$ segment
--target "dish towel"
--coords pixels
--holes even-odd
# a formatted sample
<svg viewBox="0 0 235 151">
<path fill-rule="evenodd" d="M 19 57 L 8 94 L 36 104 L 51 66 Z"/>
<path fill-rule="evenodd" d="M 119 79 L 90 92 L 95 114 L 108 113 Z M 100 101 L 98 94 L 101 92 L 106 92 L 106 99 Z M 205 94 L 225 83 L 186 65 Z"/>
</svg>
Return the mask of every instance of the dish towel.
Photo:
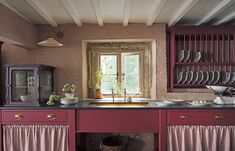
<svg viewBox="0 0 235 151">
<path fill-rule="evenodd" d="M 4 151 L 69 151 L 68 144 L 68 140 L 69 126 L 67 125 L 4 125 L 3 128 L 3 145 Z"/>
<path fill-rule="evenodd" d="M 168 143 L 167 145 L 168 151 L 235 151 L 235 126 L 168 126 Z"/>
</svg>

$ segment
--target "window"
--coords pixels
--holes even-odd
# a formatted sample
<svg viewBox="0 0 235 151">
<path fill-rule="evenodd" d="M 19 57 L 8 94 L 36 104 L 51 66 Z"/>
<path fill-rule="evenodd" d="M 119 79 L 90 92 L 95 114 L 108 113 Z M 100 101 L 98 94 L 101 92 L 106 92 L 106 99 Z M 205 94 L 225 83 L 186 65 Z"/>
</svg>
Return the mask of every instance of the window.
<svg viewBox="0 0 235 151">
<path fill-rule="evenodd" d="M 100 83 L 102 93 L 105 95 L 111 94 L 113 88 L 119 96 L 120 95 L 124 92 L 122 92 L 125 88 L 128 94 L 137 95 L 141 95 L 142 93 L 142 74 L 141 70 L 140 70 L 143 63 L 142 59 L 140 58 L 143 58 L 141 52 L 121 52 L 115 53 L 115 51 L 112 55 L 112 53 L 108 54 L 104 54 L 100 53 L 99 56 L 99 69 L 103 72 L 104 76 Z"/>
<path fill-rule="evenodd" d="M 126 89 L 127 94 L 136 97 L 143 97 L 150 98 L 151 88 L 151 68 L 152 70 L 151 61 L 151 44 L 146 42 L 138 43 L 89 43 L 88 46 L 87 57 L 88 63 L 88 97 L 93 97 L 95 89 L 99 88 L 104 96 L 110 97 L 113 89 L 115 93 L 119 96 L 123 96 L 124 89 Z M 101 73 L 102 77 L 103 78 L 99 79 L 95 78 L 96 73 Z"/>
</svg>

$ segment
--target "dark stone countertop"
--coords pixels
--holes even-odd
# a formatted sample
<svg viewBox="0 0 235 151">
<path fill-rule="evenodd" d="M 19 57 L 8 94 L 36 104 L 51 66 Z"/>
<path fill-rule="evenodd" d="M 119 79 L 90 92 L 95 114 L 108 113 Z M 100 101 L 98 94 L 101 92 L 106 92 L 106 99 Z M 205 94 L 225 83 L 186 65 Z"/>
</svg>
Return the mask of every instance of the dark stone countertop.
<svg viewBox="0 0 235 151">
<path fill-rule="evenodd" d="M 89 109 L 94 110 L 115 109 L 156 109 L 175 109 L 179 110 L 188 109 L 200 109 L 198 110 L 207 109 L 235 109 L 235 104 L 229 105 L 221 105 L 211 104 L 203 106 L 195 106 L 191 105 L 186 102 L 185 102 L 181 104 L 164 106 L 159 106 L 153 102 L 156 102 L 152 100 L 153 101 L 148 101 L 150 105 L 151 106 L 145 107 L 118 107 L 100 107 L 88 106 L 88 103 L 92 101 L 80 101 L 76 104 L 70 105 L 64 105 L 60 104 L 52 105 L 31 106 L 1 106 L 0 109 L 3 110 L 13 109 L 14 110 L 63 110 L 76 109 L 85 110 Z"/>
</svg>

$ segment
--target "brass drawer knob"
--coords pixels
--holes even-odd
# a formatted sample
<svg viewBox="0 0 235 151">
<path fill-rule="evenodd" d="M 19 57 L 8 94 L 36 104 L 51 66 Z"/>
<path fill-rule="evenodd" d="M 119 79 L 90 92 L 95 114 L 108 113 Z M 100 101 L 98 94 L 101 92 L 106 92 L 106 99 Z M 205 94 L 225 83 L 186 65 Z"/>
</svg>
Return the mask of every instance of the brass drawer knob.
<svg viewBox="0 0 235 151">
<path fill-rule="evenodd" d="M 191 117 L 188 115 L 182 115 L 181 114 L 180 119 L 189 119 Z"/>
<path fill-rule="evenodd" d="M 52 114 L 48 114 L 47 117 L 48 120 L 55 120 L 56 119 L 56 115 Z"/>
<path fill-rule="evenodd" d="M 220 120 L 224 119 L 224 116 L 222 115 L 215 115 L 214 118 Z"/>
<path fill-rule="evenodd" d="M 16 120 L 21 120 L 23 117 L 23 115 L 18 113 L 19 114 L 15 114 L 14 116 Z"/>
</svg>

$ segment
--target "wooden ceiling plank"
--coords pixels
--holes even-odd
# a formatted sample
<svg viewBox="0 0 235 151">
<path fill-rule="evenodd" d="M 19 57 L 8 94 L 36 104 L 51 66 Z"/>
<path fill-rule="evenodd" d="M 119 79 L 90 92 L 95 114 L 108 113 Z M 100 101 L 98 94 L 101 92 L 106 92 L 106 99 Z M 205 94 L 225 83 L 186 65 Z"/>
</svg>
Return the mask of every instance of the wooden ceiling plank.
<svg viewBox="0 0 235 151">
<path fill-rule="evenodd" d="M 1 3 L 6 7 L 10 9 L 11 11 L 15 12 L 15 13 L 29 22 L 32 23 L 32 21 L 20 12 L 16 9 L 10 4 L 8 4 L 10 3 L 5 0 L 0 0 L 0 4 Z"/>
<path fill-rule="evenodd" d="M 172 26 L 175 25 L 187 12 L 200 0 L 186 0 L 186 1 L 182 6 L 175 14 L 171 20 L 169 21 L 168 26 Z"/>
<path fill-rule="evenodd" d="M 26 0 L 42 17 L 52 26 L 55 27 L 57 27 L 57 23 L 56 22 L 48 12 L 38 0 Z"/>
<path fill-rule="evenodd" d="M 154 6 L 152 15 L 150 16 L 148 20 L 146 25 L 149 26 L 151 26 L 159 15 L 165 4 L 166 4 L 167 0 L 159 0 L 161 1 L 157 1 L 157 2 Z"/>
<path fill-rule="evenodd" d="M 103 26 L 104 23 L 103 22 L 102 12 L 101 7 L 101 1 L 99 0 L 92 0 L 92 4 L 95 11 L 96 16 L 99 26 Z"/>
<path fill-rule="evenodd" d="M 82 26 L 82 21 L 81 23 L 79 14 L 74 6 L 74 5 L 71 0 L 61 0 L 62 3 L 66 10 L 73 19 L 77 26 L 80 26 L 78 27 Z"/>
<path fill-rule="evenodd" d="M 124 9 L 123 22 L 123 26 L 128 26 L 130 14 L 132 4 L 132 0 L 124 0 Z"/>
<path fill-rule="evenodd" d="M 235 11 L 231 13 L 226 16 L 220 20 L 214 23 L 213 25 L 219 25 L 223 23 L 225 23 L 233 19 L 234 17 L 235 19 Z"/>
<path fill-rule="evenodd" d="M 194 25 L 200 25 L 209 21 L 210 20 L 226 8 L 226 6 L 228 6 L 231 2 L 231 0 L 224 0 L 221 2 L 215 7 L 207 14 L 198 22 Z"/>
</svg>

